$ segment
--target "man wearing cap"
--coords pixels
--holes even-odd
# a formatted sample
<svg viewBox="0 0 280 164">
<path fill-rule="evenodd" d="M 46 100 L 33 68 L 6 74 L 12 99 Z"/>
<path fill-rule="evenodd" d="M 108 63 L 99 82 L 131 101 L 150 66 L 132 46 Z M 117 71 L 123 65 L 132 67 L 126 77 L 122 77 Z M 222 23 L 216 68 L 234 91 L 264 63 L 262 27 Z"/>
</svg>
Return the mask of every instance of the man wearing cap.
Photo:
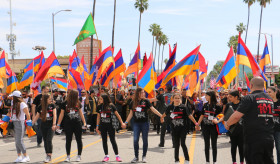
<svg viewBox="0 0 280 164">
<path fill-rule="evenodd" d="M 250 86 L 252 93 L 242 98 L 241 103 L 237 109 L 234 113 L 225 124 L 225 128 L 229 129 L 230 126 L 236 123 L 243 117 L 244 137 L 244 151 L 245 159 L 247 164 L 274 164 L 273 154 L 274 142 L 274 128 L 273 115 L 274 111 L 273 104 L 274 104 L 272 98 L 268 94 L 264 93 L 264 80 L 260 77 L 254 77 L 251 81 Z"/>
</svg>

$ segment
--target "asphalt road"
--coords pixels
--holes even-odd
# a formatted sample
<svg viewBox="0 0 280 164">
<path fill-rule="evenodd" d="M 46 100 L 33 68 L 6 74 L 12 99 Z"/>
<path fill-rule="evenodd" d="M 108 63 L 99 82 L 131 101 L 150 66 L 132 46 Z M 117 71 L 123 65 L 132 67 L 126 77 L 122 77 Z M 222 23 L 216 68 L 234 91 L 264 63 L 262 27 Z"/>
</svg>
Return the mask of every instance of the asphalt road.
<svg viewBox="0 0 280 164">
<path fill-rule="evenodd" d="M 150 131 L 149 136 L 149 147 L 147 155 L 147 162 L 153 164 L 170 164 L 174 163 L 174 149 L 172 149 L 171 137 L 168 133 L 166 136 L 166 143 L 164 148 L 158 148 L 159 140 L 159 135 L 157 135 L 155 131 Z M 92 135 L 87 134 L 82 136 L 83 144 L 82 161 L 78 163 L 87 164 L 100 164 L 104 156 L 101 137 L 98 134 Z M 203 139 L 199 133 L 195 133 L 187 136 L 186 143 L 188 148 L 191 164 L 205 164 L 204 143 Z M 122 163 L 130 163 L 134 156 L 133 145 L 133 137 L 130 132 L 122 131 L 116 135 L 116 138 L 119 150 L 119 154 L 123 161 Z M 6 138 L 0 138 L 0 163 L 13 163 L 17 156 L 13 137 Z M 29 163 L 42 163 L 45 158 L 45 154 L 44 147 L 37 147 L 36 136 L 30 138 L 26 137 L 24 138 L 24 142 L 31 160 Z M 218 137 L 218 157 L 217 164 L 231 164 L 231 158 L 229 138 L 225 134 Z M 65 135 L 55 135 L 53 139 L 53 150 L 52 163 L 63 163 L 66 156 L 65 143 Z M 71 159 L 73 164 L 77 154 L 77 148 L 76 141 L 72 140 Z M 115 156 L 110 141 L 108 143 L 110 159 L 109 163 L 115 163 Z M 184 163 L 184 159 L 182 150 L 180 147 L 180 163 Z M 140 149 L 139 156 L 142 157 L 142 142 L 140 138 Z M 210 162 L 212 159 L 212 155 L 210 150 Z M 237 155 L 237 161 L 239 161 L 239 155 Z M 274 155 L 275 160 L 276 162 L 276 158 Z"/>
</svg>

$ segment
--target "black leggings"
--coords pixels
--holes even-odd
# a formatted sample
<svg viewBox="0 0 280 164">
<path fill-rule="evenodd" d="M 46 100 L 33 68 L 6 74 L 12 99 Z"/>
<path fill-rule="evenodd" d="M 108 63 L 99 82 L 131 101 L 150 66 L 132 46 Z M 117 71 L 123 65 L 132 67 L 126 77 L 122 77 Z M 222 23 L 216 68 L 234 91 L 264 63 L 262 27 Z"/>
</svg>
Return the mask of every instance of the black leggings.
<svg viewBox="0 0 280 164">
<path fill-rule="evenodd" d="M 109 133 L 109 137 L 114 151 L 115 155 L 118 155 L 118 148 L 115 137 L 115 130 L 111 124 L 109 125 L 101 124 L 100 126 L 100 130 L 103 144 L 103 148 L 105 155 L 108 155 L 108 150 L 107 137 Z"/>
<path fill-rule="evenodd" d="M 189 156 L 187 147 L 185 142 L 187 133 L 187 128 L 185 127 L 181 128 L 177 128 L 173 129 L 172 135 L 174 143 L 175 148 L 174 151 L 175 158 L 175 162 L 179 161 L 179 151 L 180 143 L 183 150 L 185 158 L 185 160 L 189 161 Z"/>
<path fill-rule="evenodd" d="M 216 125 L 204 125 L 203 130 L 205 146 L 205 152 L 206 162 L 210 162 L 209 158 L 210 142 L 210 137 L 211 139 L 212 150 L 213 156 L 213 162 L 216 162 L 217 158 L 217 141 L 218 133 L 216 127 Z"/>
<path fill-rule="evenodd" d="M 71 147 L 72 138 L 73 134 L 74 133 L 77 144 L 78 151 L 78 155 L 81 155 L 82 151 L 83 144 L 82 141 L 82 129 L 81 122 L 74 121 L 70 121 L 69 120 L 65 121 L 64 127 L 66 138 L 66 149 L 67 155 L 70 155 Z"/>
<path fill-rule="evenodd" d="M 41 130 L 44 143 L 44 146 L 46 154 L 51 154 L 53 149 L 52 138 L 53 140 L 54 131 L 52 129 L 52 121 L 51 123 L 45 122 L 42 121 L 41 126 Z"/>
<path fill-rule="evenodd" d="M 237 147 L 238 147 L 240 159 L 240 162 L 244 162 L 244 155 L 243 146 L 244 148 L 243 139 L 243 134 L 241 133 L 238 135 L 234 136 L 230 136 L 231 144 L 231 149 L 232 161 L 235 162 L 236 162 L 236 155 Z"/>
</svg>

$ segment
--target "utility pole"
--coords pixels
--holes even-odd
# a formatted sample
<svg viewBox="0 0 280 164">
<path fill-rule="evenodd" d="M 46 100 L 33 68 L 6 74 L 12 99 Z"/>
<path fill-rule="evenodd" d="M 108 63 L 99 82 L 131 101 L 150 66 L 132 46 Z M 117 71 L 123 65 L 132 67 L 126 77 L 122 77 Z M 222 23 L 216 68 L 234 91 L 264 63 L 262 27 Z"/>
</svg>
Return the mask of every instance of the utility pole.
<svg viewBox="0 0 280 164">
<path fill-rule="evenodd" d="M 91 36 L 91 40 L 90 55 L 90 70 L 92 68 L 93 62 L 93 35 Z M 94 0 L 93 3 L 93 10 L 92 14 L 93 20 L 94 22 L 95 12 L 96 0 Z"/>
</svg>

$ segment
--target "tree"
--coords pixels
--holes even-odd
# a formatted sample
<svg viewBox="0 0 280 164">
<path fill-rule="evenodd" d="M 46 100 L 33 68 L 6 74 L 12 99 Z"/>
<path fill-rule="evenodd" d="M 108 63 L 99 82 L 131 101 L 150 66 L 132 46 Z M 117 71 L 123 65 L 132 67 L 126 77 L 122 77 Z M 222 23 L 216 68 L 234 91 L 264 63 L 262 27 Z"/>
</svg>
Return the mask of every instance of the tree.
<svg viewBox="0 0 280 164">
<path fill-rule="evenodd" d="M 253 3 L 255 3 L 255 0 L 243 0 L 244 3 L 248 4 L 248 16 L 247 25 L 245 39 L 245 43 L 246 45 L 248 31 L 250 16 L 250 8 Z"/>
<path fill-rule="evenodd" d="M 247 76 L 249 80 L 250 82 L 251 80 L 254 76 L 253 77 L 253 72 L 252 74 L 251 72 L 247 74 Z"/>
<path fill-rule="evenodd" d="M 237 53 L 238 39 L 238 35 L 234 35 L 236 36 L 231 36 L 228 43 L 227 42 L 229 49 L 232 45 L 235 55 Z"/>
<path fill-rule="evenodd" d="M 163 67 L 163 62 L 164 48 L 166 44 L 167 44 L 169 40 L 167 36 L 165 35 L 166 34 L 162 35 L 162 43 L 163 47 L 162 54 L 161 69 L 162 72 L 163 70 L 162 65 Z"/>
<path fill-rule="evenodd" d="M 165 66 L 168 62 L 168 59 L 166 59 L 168 58 L 164 59 Z"/>
<path fill-rule="evenodd" d="M 57 59 L 65 59 L 69 58 L 69 55 L 61 56 L 63 55 L 59 55 L 58 54 Z"/>
<path fill-rule="evenodd" d="M 259 31 L 258 42 L 257 57 L 257 62 L 259 62 L 259 50 L 260 38 L 261 32 L 262 18 L 263 8 L 265 8 L 267 3 L 268 3 L 269 5 L 272 0 L 258 0 L 258 2 L 260 2 L 261 7 L 260 20 Z"/>
<path fill-rule="evenodd" d="M 140 42 L 140 37 L 141 23 L 141 16 L 144 12 L 144 11 L 148 9 L 149 3 L 148 5 L 148 0 L 136 0 L 135 5 L 134 3 L 135 8 L 139 10 L 140 14 L 139 25 L 139 31 L 138 42 Z"/>
<path fill-rule="evenodd" d="M 161 28 L 159 28 L 156 32 L 155 37 L 156 41 L 155 52 L 155 58 L 153 59 L 156 59 L 157 53 L 156 53 L 158 41 L 159 38 L 162 34 Z"/>
<path fill-rule="evenodd" d="M 114 37 L 115 27 L 115 23 L 116 9 L 116 0 L 114 0 L 114 10 L 113 23 L 112 36 L 112 45 L 111 45 L 113 49 L 114 45 Z"/>
<path fill-rule="evenodd" d="M 153 55 L 154 53 L 153 54 L 154 51 L 154 44 L 155 36 L 157 33 L 159 29 L 160 31 L 160 26 L 158 24 L 154 23 L 150 25 L 149 32 L 151 32 L 153 37 L 152 52 Z"/>
<path fill-rule="evenodd" d="M 207 83 L 209 84 L 212 74 L 216 79 L 218 77 L 221 71 L 222 67 L 224 63 L 224 61 L 218 61 L 214 66 L 212 71 L 208 74 L 207 79 Z"/>
<path fill-rule="evenodd" d="M 236 26 L 236 30 L 241 34 L 246 30 L 245 24 L 244 26 L 243 23 L 240 23 L 240 24 Z"/>
</svg>

